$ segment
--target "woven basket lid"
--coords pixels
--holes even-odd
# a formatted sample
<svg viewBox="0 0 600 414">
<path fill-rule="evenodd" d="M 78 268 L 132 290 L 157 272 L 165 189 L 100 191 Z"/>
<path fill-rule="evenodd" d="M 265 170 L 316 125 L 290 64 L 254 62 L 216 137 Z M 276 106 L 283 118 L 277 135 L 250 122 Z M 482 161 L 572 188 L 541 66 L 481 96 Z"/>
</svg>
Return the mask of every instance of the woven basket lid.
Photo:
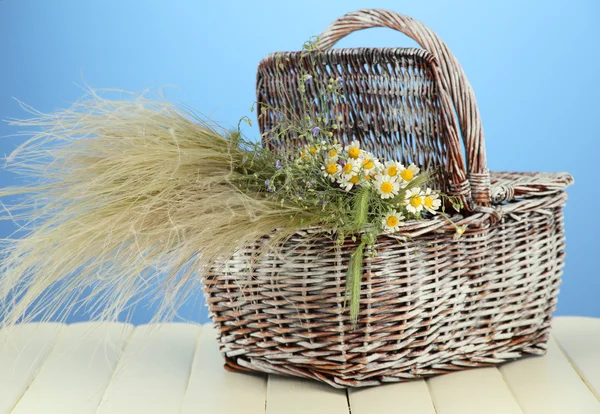
<svg viewBox="0 0 600 414">
<path fill-rule="evenodd" d="M 257 86 L 259 107 L 265 108 L 258 120 L 261 132 L 265 133 L 265 143 L 272 149 L 281 153 L 295 153 L 306 141 L 291 133 L 284 139 L 269 139 L 268 132 L 280 122 L 284 112 L 276 108 L 290 109 L 293 113 L 289 115 L 299 119 L 308 115 L 326 114 L 329 119 L 342 119 L 334 137 L 344 145 L 358 139 L 362 148 L 383 159 L 400 161 L 407 165 L 413 162 L 427 170 L 444 171 L 448 161 L 444 145 L 445 131 L 443 126 L 439 92 L 432 68 L 433 55 L 423 49 L 409 48 L 357 48 L 353 49 L 334 49 L 309 56 L 302 52 L 288 52 L 270 55 L 261 62 L 258 69 Z M 328 83 L 332 79 L 339 82 L 342 95 L 342 102 L 320 99 L 326 92 Z M 312 77 L 306 82 L 298 76 L 298 69 L 301 65 Z M 304 83 L 309 102 L 304 102 L 299 91 L 300 83 Z"/>
<path fill-rule="evenodd" d="M 284 120 L 305 119 L 308 114 L 342 119 L 336 138 L 345 144 L 357 139 L 363 148 L 381 158 L 398 160 L 404 163 L 414 163 L 437 174 L 437 186 L 449 194 L 461 197 L 468 211 L 490 204 L 490 181 L 486 163 L 483 131 L 473 91 L 460 65 L 442 40 L 423 24 L 409 17 L 385 10 L 360 10 L 338 18 L 318 39 L 316 52 L 282 52 L 269 55 L 259 63 L 257 78 L 257 97 L 260 129 L 266 146 L 285 157 L 305 143 L 292 133 L 279 140 L 269 137 L 269 132 Z M 330 49 L 337 41 L 353 31 L 380 26 L 398 30 L 417 41 L 423 48 L 356 48 Z M 342 100 L 322 100 L 327 84 L 332 79 L 340 81 Z M 306 92 L 304 100 L 299 90 L 301 82 L 305 84 Z M 310 83 L 300 75 L 310 73 Z"/>
</svg>

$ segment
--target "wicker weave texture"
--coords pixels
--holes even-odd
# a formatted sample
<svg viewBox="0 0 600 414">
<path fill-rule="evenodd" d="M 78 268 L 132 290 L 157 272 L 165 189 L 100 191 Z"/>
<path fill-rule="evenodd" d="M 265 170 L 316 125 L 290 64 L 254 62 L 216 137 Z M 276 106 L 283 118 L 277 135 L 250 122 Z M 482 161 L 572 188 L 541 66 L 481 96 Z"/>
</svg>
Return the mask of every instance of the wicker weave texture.
<svg viewBox="0 0 600 414">
<path fill-rule="evenodd" d="M 322 113 L 333 119 L 341 117 L 340 127 L 335 131 L 337 139 L 345 145 L 357 139 L 363 148 L 380 158 L 399 160 L 407 165 L 413 162 L 428 171 L 448 171 L 458 164 L 448 156 L 441 116 L 438 87 L 433 77 L 431 62 L 434 56 L 421 49 L 335 49 L 316 56 L 302 57 L 301 52 L 290 52 L 268 56 L 259 64 L 257 86 L 259 107 L 265 109 L 263 116 L 259 117 L 259 125 L 262 131 L 269 131 L 281 122 L 282 111 L 277 108 L 294 109 L 289 118 L 300 118 L 307 115 L 299 91 L 300 81 L 296 68 L 302 65 L 316 80 L 307 84 L 308 99 L 316 103 L 309 109 L 313 118 Z M 265 142 L 272 150 L 282 153 L 290 150 L 295 157 L 298 150 L 306 141 L 291 135 L 286 141 L 272 139 Z M 323 102 L 318 98 L 325 94 L 328 77 L 342 80 L 341 89 L 344 99 L 343 103 Z M 442 185 L 453 178 L 449 174 L 440 175 L 438 188 L 449 191 Z"/>
<path fill-rule="evenodd" d="M 457 241 L 450 232 L 430 232 L 414 238 L 386 236 L 379 238 L 374 258 L 366 258 L 363 277 L 359 323 L 353 328 L 344 300 L 345 282 L 348 260 L 356 245 L 349 240 L 341 247 L 327 234 L 308 231 L 275 248 L 266 249 L 263 241 L 240 252 L 228 264 L 228 268 L 205 278 L 207 302 L 220 333 L 221 349 L 230 368 L 313 378 L 336 387 L 368 386 L 438 374 L 471 367 L 502 363 L 529 354 L 545 353 L 551 314 L 555 308 L 564 255 L 563 216 L 562 209 L 566 196 L 560 193 L 534 200 L 535 208 L 510 213 L 493 226 L 469 230 Z"/>
<path fill-rule="evenodd" d="M 429 170 L 439 170 L 437 186 L 464 199 L 467 209 L 452 219 L 467 230 L 459 239 L 454 236 L 455 227 L 441 217 L 405 222 L 398 233 L 379 237 L 372 256 L 365 256 L 358 321 L 354 327 L 344 302 L 347 264 L 358 243 L 348 238 L 342 246 L 335 243 L 335 237 L 318 228 L 308 229 L 275 246 L 261 239 L 204 276 L 205 297 L 219 334 L 219 342 L 229 370 L 268 372 L 310 378 L 338 387 L 358 387 L 412 379 L 474 367 L 502 363 L 525 355 L 544 354 L 564 263 L 563 208 L 567 199 L 564 189 L 574 181 L 568 173 L 491 173 L 487 170 L 482 128 L 473 93 L 460 66 L 443 42 L 422 24 L 402 15 L 380 10 L 364 10 L 348 14 L 332 24 L 320 38 L 325 50 L 348 32 L 374 26 L 391 27 L 411 36 L 427 49 L 347 49 L 324 51 L 317 61 L 317 75 L 309 91 L 316 97 L 331 75 L 344 78 L 344 105 L 311 108 L 316 112 L 344 118 L 338 139 L 344 142 L 356 139 L 379 157 L 417 163 Z M 298 66 L 304 64 L 298 53 L 285 53 L 281 69 L 272 55 L 259 64 L 257 83 L 258 104 L 290 107 L 293 116 L 306 116 L 298 102 Z M 268 141 L 272 149 L 283 154 L 301 144 L 296 136 L 282 142 Z M 267 132 L 281 121 L 275 110 L 258 120 L 262 131 Z"/>
</svg>

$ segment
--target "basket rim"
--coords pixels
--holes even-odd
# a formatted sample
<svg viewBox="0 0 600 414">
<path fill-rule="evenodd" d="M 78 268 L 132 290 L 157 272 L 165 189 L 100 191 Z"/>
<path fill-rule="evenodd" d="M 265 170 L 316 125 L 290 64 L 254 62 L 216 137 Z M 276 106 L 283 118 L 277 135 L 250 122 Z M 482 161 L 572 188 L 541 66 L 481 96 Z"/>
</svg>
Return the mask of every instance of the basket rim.
<svg viewBox="0 0 600 414">
<path fill-rule="evenodd" d="M 452 211 L 446 212 L 451 222 L 440 214 L 418 220 L 413 219 L 403 222 L 396 233 L 383 233 L 378 237 L 395 239 L 400 241 L 430 233 L 456 233 L 457 226 L 464 227 L 466 233 L 478 232 L 496 224 L 504 214 L 511 214 L 522 210 L 527 211 L 539 208 L 539 200 L 547 197 L 552 205 L 551 200 L 556 197 L 561 200 L 566 189 L 574 183 L 573 177 L 569 173 L 520 172 L 492 171 L 492 193 L 501 192 L 505 195 L 506 186 L 511 187 L 510 196 L 493 203 L 489 211 L 481 211 L 474 215 L 466 215 Z M 301 229 L 297 234 L 305 232 L 311 234 L 336 234 L 336 230 L 328 229 L 317 225 Z M 357 231 L 354 235 L 360 235 L 365 231 Z"/>
<path fill-rule="evenodd" d="M 433 54 L 426 50 L 421 48 L 415 47 L 350 47 L 346 48 L 337 48 L 315 52 L 311 55 L 317 57 L 322 56 L 338 58 L 350 56 L 355 57 L 367 57 L 367 54 L 378 54 L 382 57 L 407 57 L 421 59 L 423 63 L 431 64 L 438 61 Z M 281 51 L 279 52 L 273 52 L 264 57 L 259 64 L 259 69 L 264 66 L 271 64 L 279 56 L 297 59 L 308 52 L 302 51 Z"/>
</svg>

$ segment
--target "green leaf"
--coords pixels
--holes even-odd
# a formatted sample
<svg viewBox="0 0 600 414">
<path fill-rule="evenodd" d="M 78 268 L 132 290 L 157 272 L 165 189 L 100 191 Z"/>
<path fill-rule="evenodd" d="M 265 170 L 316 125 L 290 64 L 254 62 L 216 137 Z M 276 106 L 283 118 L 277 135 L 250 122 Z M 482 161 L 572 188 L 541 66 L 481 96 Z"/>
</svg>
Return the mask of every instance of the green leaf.
<svg viewBox="0 0 600 414">
<path fill-rule="evenodd" d="M 347 295 L 350 294 L 350 315 L 353 326 L 357 323 L 360 306 L 360 296 L 363 265 L 364 248 L 365 244 L 362 242 L 351 256 L 348 271 L 346 286 Z"/>
<path fill-rule="evenodd" d="M 368 218 L 368 212 L 370 193 L 369 188 L 363 186 L 359 191 L 355 197 L 354 201 L 353 210 L 353 223 L 357 230 L 361 230 L 366 223 Z"/>
</svg>

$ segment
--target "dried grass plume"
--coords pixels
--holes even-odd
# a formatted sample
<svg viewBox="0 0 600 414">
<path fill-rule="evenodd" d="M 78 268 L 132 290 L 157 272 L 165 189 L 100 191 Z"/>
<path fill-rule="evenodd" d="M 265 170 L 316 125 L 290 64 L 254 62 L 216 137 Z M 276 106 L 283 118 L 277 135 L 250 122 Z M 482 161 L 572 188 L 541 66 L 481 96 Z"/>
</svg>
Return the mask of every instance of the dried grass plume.
<svg viewBox="0 0 600 414">
<path fill-rule="evenodd" d="M 259 193 L 243 192 L 234 184 L 237 175 L 236 168 L 254 154 L 251 144 L 183 108 L 163 100 L 153 100 L 144 96 L 130 95 L 128 99 L 110 100 L 93 91 L 70 109 L 51 114 L 43 114 L 28 108 L 33 117 L 26 120 L 12 120 L 10 124 L 23 128 L 33 128 L 32 137 L 7 158 L 7 168 L 25 176 L 31 185 L 0 189 L 0 197 L 14 196 L 19 202 L 4 205 L 3 219 L 15 220 L 20 226 L 18 233 L 3 242 L 0 274 L 0 327 L 38 319 L 64 319 L 77 308 L 84 307 L 100 320 L 114 320 L 142 298 L 149 297 L 159 303 L 155 320 L 170 319 L 199 284 L 199 273 L 202 268 L 230 255 L 236 248 L 271 233 L 277 227 L 279 238 L 291 234 L 299 224 L 289 216 L 301 217 L 303 213 L 271 201 Z"/>
</svg>

